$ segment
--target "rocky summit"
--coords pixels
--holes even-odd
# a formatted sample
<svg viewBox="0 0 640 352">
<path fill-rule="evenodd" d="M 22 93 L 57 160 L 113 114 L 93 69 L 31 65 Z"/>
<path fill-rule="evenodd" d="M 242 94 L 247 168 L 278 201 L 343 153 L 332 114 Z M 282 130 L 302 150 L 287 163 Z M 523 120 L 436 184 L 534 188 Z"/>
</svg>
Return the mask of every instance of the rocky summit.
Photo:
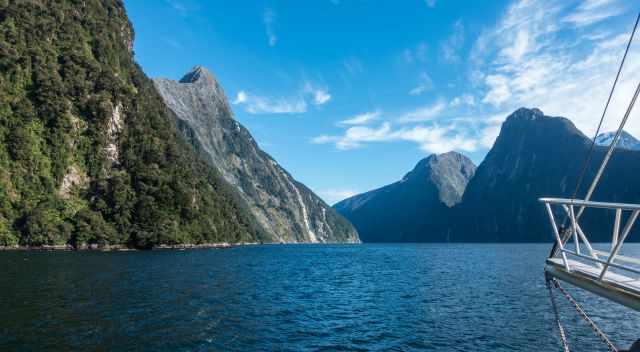
<svg viewBox="0 0 640 352">
<path fill-rule="evenodd" d="M 270 156 L 261 150 L 247 129 L 236 120 L 221 86 L 212 74 L 205 68 L 197 66 L 178 81 L 160 78 L 153 81 L 168 107 L 172 110 L 184 136 L 199 150 L 232 186 L 265 231 L 269 240 L 274 242 L 305 243 L 359 242 L 359 237 L 352 225 L 305 186 L 297 181 Z"/>
<path fill-rule="evenodd" d="M 435 242 L 448 241 L 450 234 L 450 220 L 451 208 L 461 200 L 467 184 L 474 174 L 476 167 L 467 157 L 455 152 L 451 152 L 438 155 L 432 155 L 422 160 L 399 181 L 381 188 L 349 198 L 333 206 L 354 224 L 364 242 Z"/>
<path fill-rule="evenodd" d="M 591 142 L 568 118 L 548 116 L 538 109 L 521 108 L 510 115 L 503 124 L 499 135 L 494 145 L 478 168 L 475 175 L 468 185 L 461 202 L 455 208 L 451 221 L 454 225 L 453 240 L 463 242 L 547 242 L 552 240 L 552 233 L 543 205 L 538 202 L 539 197 L 551 197 L 572 198 Z M 626 149 L 618 149 L 613 155 L 592 198 L 597 201 L 635 203 L 640 199 L 640 186 L 637 181 L 637 176 L 640 172 L 640 152 Z M 593 241 L 610 241 L 613 216 L 605 212 L 588 210 L 581 220 L 581 226 Z M 583 198 L 606 152 L 607 147 L 597 146 L 594 151 L 583 182 L 577 193 L 577 198 Z"/>
</svg>

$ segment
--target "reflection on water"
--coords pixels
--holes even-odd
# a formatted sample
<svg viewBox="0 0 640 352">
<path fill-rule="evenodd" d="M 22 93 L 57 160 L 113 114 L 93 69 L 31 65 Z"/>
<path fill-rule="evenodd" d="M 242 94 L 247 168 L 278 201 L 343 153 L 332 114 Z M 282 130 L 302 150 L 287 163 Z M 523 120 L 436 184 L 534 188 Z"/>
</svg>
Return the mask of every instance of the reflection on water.
<svg viewBox="0 0 640 352">
<path fill-rule="evenodd" d="M 30 349 L 93 350 L 100 345 L 106 350 L 288 350 L 292 351 L 345 350 L 540 351 L 558 350 L 559 345 L 543 277 L 543 264 L 550 245 L 526 244 L 491 245 L 479 244 L 405 244 L 401 245 L 346 245 L 342 246 L 284 245 L 243 247 L 226 250 L 165 251 L 108 253 L 36 252 L 0 252 L 0 291 L 0 350 Z M 616 343 L 625 348 L 640 335 L 640 314 L 565 285 Z M 573 349 L 583 351 L 603 350 L 603 345 L 566 302 L 559 297 L 560 309 Z M 640 245 L 631 245 L 626 250 L 640 252 Z"/>
</svg>

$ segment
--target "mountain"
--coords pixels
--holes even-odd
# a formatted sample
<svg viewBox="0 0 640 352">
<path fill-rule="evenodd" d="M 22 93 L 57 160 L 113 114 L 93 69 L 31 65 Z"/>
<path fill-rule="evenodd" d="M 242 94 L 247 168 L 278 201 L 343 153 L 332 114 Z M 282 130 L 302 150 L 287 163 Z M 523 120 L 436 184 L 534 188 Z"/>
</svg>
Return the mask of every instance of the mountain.
<svg viewBox="0 0 640 352">
<path fill-rule="evenodd" d="M 355 225 L 363 242 L 440 242 L 449 240 L 449 235 L 451 207 L 459 203 L 469 180 L 473 177 L 476 168 L 472 161 L 455 151 L 443 154 L 430 156 L 422 160 L 408 173 L 400 181 L 372 191 L 352 197 L 337 203 L 334 207 Z"/>
<path fill-rule="evenodd" d="M 552 240 L 551 228 L 543 205 L 536 200 L 540 197 L 571 197 L 591 141 L 566 118 L 545 116 L 540 110 L 520 108 L 507 118 L 494 145 L 478 168 L 468 185 L 461 202 L 455 208 L 450 220 L 454 225 L 453 240 L 477 242 L 548 242 Z M 640 185 L 637 177 L 640 173 L 640 152 L 623 149 L 618 149 L 613 155 L 593 196 L 592 200 L 612 202 L 640 202 Z M 605 211 L 587 210 L 580 224 L 593 241 L 611 241 L 613 215 Z M 607 148 L 597 146 L 577 198 L 583 197 L 603 158 Z"/>
<path fill-rule="evenodd" d="M 234 188 L 241 199 L 248 204 L 250 211 L 274 242 L 351 242 L 359 242 L 358 235 L 353 226 L 305 186 L 298 182 L 271 157 L 259 148 L 247 129 L 240 124 L 234 117 L 223 89 L 211 73 L 203 67 L 196 66 L 178 82 L 166 79 L 155 79 L 154 83 L 167 105 L 173 112 L 186 137 Z"/>
<path fill-rule="evenodd" d="M 231 187 L 182 137 L 172 115 L 150 81 L 133 59 L 133 31 L 121 0 L 55 0 L 26 1 L 0 0 L 0 245 L 73 245 L 79 247 L 90 245 L 123 245 L 146 248 L 161 244 L 257 241 L 261 229 Z"/>
<path fill-rule="evenodd" d="M 616 146 L 616 148 L 640 151 L 640 142 L 634 137 L 630 134 L 623 130 L 621 136 Z M 608 147 L 612 142 L 614 138 L 616 133 L 615 131 L 600 133 L 596 138 L 596 144 L 600 146 L 604 146 Z"/>
</svg>

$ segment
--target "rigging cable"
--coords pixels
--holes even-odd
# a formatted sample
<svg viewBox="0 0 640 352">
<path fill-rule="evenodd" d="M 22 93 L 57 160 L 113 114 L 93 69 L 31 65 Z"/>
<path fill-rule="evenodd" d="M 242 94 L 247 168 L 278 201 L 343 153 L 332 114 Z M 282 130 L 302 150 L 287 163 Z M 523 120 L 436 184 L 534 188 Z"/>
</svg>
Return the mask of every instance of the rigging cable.
<svg viewBox="0 0 640 352">
<path fill-rule="evenodd" d="M 586 157 L 574 191 L 572 197 L 573 201 L 576 197 L 581 186 L 594 150 L 595 148 L 597 137 L 600 131 L 610 103 L 623 68 L 631 45 L 633 41 L 640 19 L 640 13 L 638 13 L 633 29 L 628 42 L 620 65 L 615 78 L 613 85 L 611 89 L 602 114 L 595 134 L 592 141 L 591 145 Z M 567 221 L 567 217 L 566 215 L 563 224 Z M 590 193 L 586 198 L 587 201 L 590 197 Z M 614 146 L 613 140 L 611 146 Z"/>
<path fill-rule="evenodd" d="M 629 50 L 634 38 L 640 19 L 640 14 L 639 12 L 629 39 L 621 62 L 607 100 L 597 128 L 593 138 L 588 152 L 586 156 L 573 193 L 571 199 L 575 200 L 580 189 L 593 154 L 595 148 L 597 137 L 600 131 L 609 106 L 627 57 Z M 585 197 L 586 202 L 589 200 L 602 174 L 614 147 L 617 143 L 617 138 L 618 140 L 620 132 L 619 130 L 609 147 L 607 155 Z M 566 213 L 560 227 L 564 229 L 568 220 L 568 216 Z M 576 221 L 580 218 L 585 208 L 586 207 L 581 207 L 576 217 Z M 550 256 L 552 256 L 556 254 L 555 244 Z M 626 122 L 626 117 L 622 123 L 620 128 L 622 128 Z"/>
</svg>

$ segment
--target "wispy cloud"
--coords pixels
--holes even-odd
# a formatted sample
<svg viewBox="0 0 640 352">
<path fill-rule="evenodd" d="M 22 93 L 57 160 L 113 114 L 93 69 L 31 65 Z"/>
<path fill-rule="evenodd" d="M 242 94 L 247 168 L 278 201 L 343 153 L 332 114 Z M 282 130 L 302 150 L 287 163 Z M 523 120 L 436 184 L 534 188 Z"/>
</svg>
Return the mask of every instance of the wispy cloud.
<svg viewBox="0 0 640 352">
<path fill-rule="evenodd" d="M 181 14 L 185 14 L 188 10 L 186 5 L 181 2 L 177 0 L 165 0 L 166 3 L 170 6 L 176 11 Z"/>
<path fill-rule="evenodd" d="M 368 112 L 356 115 L 350 118 L 339 121 L 337 125 L 363 125 L 375 120 L 381 115 L 381 111 L 374 111 L 372 112 Z"/>
<path fill-rule="evenodd" d="M 633 12 L 627 12 L 622 26 L 609 26 L 605 32 L 595 24 L 623 14 L 624 2 L 612 0 L 588 0 L 575 7 L 572 2 L 560 2 L 544 0 L 522 0 L 515 2 L 509 7 L 495 27 L 483 33 L 476 42 L 472 51 L 473 72 L 481 101 L 492 109 L 511 111 L 521 106 L 540 107 L 546 114 L 568 116 L 584 133 L 591 134 L 595 130 L 597 118 L 602 110 L 622 56 L 633 22 Z M 640 44 L 637 40 L 630 49 L 629 56 L 605 121 L 604 130 L 614 129 L 623 113 L 640 76 Z M 637 119 L 629 122 L 628 128 L 631 133 L 640 134 L 640 123 Z M 488 109 L 485 105 L 478 109 Z"/>
<path fill-rule="evenodd" d="M 276 14 L 274 10 L 267 8 L 263 14 L 263 23 L 264 23 L 269 46 L 273 47 L 277 44 L 278 38 L 275 33 L 274 26 L 276 18 Z"/>
<path fill-rule="evenodd" d="M 427 61 L 427 44 L 424 42 L 420 42 L 413 48 L 406 48 L 402 53 L 404 59 L 406 63 L 413 63 L 415 62 L 422 63 Z"/>
<path fill-rule="evenodd" d="M 311 142 L 315 144 L 321 144 L 334 143 L 337 149 L 344 150 L 354 149 L 360 147 L 363 143 L 370 142 L 377 142 L 390 141 L 389 136 L 391 132 L 391 127 L 390 123 L 386 122 L 376 128 L 364 126 L 357 126 L 351 127 L 345 130 L 344 135 L 340 136 L 323 135 L 313 138 Z"/>
<path fill-rule="evenodd" d="M 307 111 L 307 104 L 305 100 L 301 98 L 271 98 L 252 95 L 244 91 L 239 91 L 232 104 L 236 105 L 243 106 L 245 111 L 251 114 L 284 114 L 303 113 Z"/>
<path fill-rule="evenodd" d="M 425 92 L 433 88 L 433 83 L 429 75 L 425 72 L 421 72 L 418 79 L 419 81 L 418 85 L 410 90 L 408 94 L 415 96 L 420 95 Z"/>
<path fill-rule="evenodd" d="M 460 51 L 464 43 L 464 26 L 461 20 L 459 20 L 454 23 L 453 27 L 452 32 L 449 36 L 440 46 L 440 53 L 442 58 L 447 62 L 451 63 L 460 61 Z"/>
<path fill-rule="evenodd" d="M 447 105 L 442 99 L 433 104 L 421 107 L 403 114 L 403 115 L 398 118 L 398 122 L 403 123 L 410 123 L 415 122 L 428 121 L 433 119 L 439 116 L 445 109 Z"/>
<path fill-rule="evenodd" d="M 614 0 L 586 0 L 577 7 L 577 9 L 570 14 L 563 18 L 564 21 L 569 22 L 578 27 L 587 26 L 597 23 L 611 17 L 621 14 L 624 10 L 624 8 Z"/>
<path fill-rule="evenodd" d="M 419 125 L 408 127 L 403 127 L 394 129 L 389 122 L 384 122 L 377 127 L 373 127 L 357 126 L 346 129 L 342 135 L 324 135 L 313 138 L 312 143 L 319 144 L 333 144 L 338 150 L 347 150 L 359 148 L 369 143 L 392 142 L 402 141 L 415 143 L 419 145 L 420 149 L 427 153 L 441 153 L 453 150 L 472 152 L 476 150 L 478 146 L 479 140 L 478 136 L 467 135 L 454 125 L 443 126 L 433 125 Z"/>
<path fill-rule="evenodd" d="M 334 204 L 342 200 L 349 198 L 358 194 L 359 192 L 355 190 L 349 189 L 323 189 L 316 192 L 329 204 Z"/>
<path fill-rule="evenodd" d="M 426 5 L 431 8 L 435 7 L 436 3 L 436 0 L 425 0 Z"/>
<path fill-rule="evenodd" d="M 332 97 L 329 93 L 327 88 L 321 88 L 315 87 L 311 82 L 306 82 L 303 90 L 305 94 L 309 94 L 312 96 L 313 104 L 316 105 L 323 105 L 330 101 Z"/>
<path fill-rule="evenodd" d="M 458 96 L 451 100 L 451 101 L 448 106 L 455 108 L 463 106 L 475 106 L 476 104 L 475 98 L 473 95 L 469 94 L 463 94 L 459 96 Z"/>
<path fill-rule="evenodd" d="M 288 97 L 280 97 L 276 98 L 263 96 L 252 94 L 244 90 L 239 91 L 232 103 L 234 105 L 242 106 L 247 113 L 254 114 L 285 114 L 304 113 L 308 111 L 309 106 L 314 106 L 318 107 L 328 103 L 332 97 L 327 87 L 319 87 L 315 84 L 307 81 L 297 93 Z"/>
</svg>

